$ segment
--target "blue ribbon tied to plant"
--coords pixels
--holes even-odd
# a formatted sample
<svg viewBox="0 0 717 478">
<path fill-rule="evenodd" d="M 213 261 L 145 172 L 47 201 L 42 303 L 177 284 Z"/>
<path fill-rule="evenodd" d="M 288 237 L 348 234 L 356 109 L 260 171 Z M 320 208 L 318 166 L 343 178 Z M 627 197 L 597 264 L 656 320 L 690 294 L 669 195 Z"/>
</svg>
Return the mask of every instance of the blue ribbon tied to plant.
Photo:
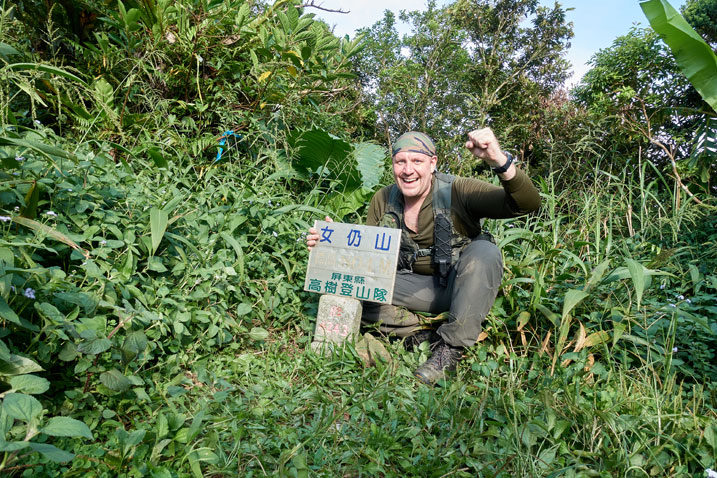
<svg viewBox="0 0 717 478">
<path fill-rule="evenodd" d="M 232 130 L 227 130 L 223 135 L 219 137 L 218 142 L 219 140 L 219 147 L 216 158 L 213 163 L 215 163 L 220 161 L 224 152 L 225 145 L 228 151 L 231 146 L 226 144 L 228 139 L 233 137 L 238 139 L 233 140 L 235 144 L 242 140 L 242 136 L 236 133 Z"/>
</svg>

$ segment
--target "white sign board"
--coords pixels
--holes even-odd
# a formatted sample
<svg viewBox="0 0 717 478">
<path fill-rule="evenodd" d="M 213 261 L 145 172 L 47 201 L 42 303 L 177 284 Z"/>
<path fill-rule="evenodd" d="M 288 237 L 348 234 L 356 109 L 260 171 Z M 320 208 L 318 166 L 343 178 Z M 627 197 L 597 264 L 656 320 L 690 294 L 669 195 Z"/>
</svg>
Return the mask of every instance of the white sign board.
<svg viewBox="0 0 717 478">
<path fill-rule="evenodd" d="M 316 221 L 315 227 L 319 235 L 319 241 L 310 252 L 304 290 L 314 292 L 387 304 L 391 305 L 400 243 L 400 229 L 349 224 L 336 222 Z"/>
</svg>

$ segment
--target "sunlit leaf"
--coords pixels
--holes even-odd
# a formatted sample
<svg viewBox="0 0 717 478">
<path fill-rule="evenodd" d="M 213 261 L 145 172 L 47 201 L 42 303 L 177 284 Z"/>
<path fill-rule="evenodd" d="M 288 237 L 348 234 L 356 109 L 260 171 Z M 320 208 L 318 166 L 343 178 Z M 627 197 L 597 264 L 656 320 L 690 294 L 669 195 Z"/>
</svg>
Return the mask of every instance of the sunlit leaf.
<svg viewBox="0 0 717 478">
<path fill-rule="evenodd" d="M 18 355 L 12 354 L 8 360 L 0 360 L 0 375 L 18 375 L 32 373 L 45 370 L 43 368 L 32 360 Z"/>
<path fill-rule="evenodd" d="M 50 383 L 47 379 L 28 374 L 11 377 L 8 382 L 14 391 L 32 395 L 45 393 L 49 389 Z"/>
<path fill-rule="evenodd" d="M 385 148 L 381 146 L 371 143 L 363 142 L 354 145 L 352 154 L 356 161 L 358 169 L 362 178 L 363 187 L 371 189 L 378 185 L 384 172 L 384 162 L 387 157 L 387 152 Z"/>
<path fill-rule="evenodd" d="M 702 38 L 670 4 L 667 0 L 649 0 L 639 4 L 652 26 L 670 48 L 682 72 L 713 110 L 717 112 L 717 57 L 711 48 Z"/>
<path fill-rule="evenodd" d="M 69 437 L 82 437 L 90 439 L 93 439 L 92 433 L 86 424 L 81 421 L 68 417 L 61 416 L 51 417 L 43 429 L 41 429 L 42 433 L 52 436 Z"/>
<path fill-rule="evenodd" d="M 632 259 L 627 259 L 626 261 L 627 267 L 635 289 L 635 296 L 638 310 L 640 307 L 641 303 L 646 281 L 645 269 L 642 264 Z"/>
<path fill-rule="evenodd" d="M 260 327 L 253 327 L 249 333 L 249 337 L 253 340 L 257 341 L 261 341 L 265 340 L 269 336 L 269 332 L 265 329 Z"/>
<path fill-rule="evenodd" d="M 3 400 L 3 411 L 13 418 L 27 422 L 28 422 L 38 416 L 42 411 L 42 406 L 38 400 L 32 396 L 20 393 L 8 393 Z"/>
<path fill-rule="evenodd" d="M 562 313 L 562 319 L 564 320 L 575 306 L 576 306 L 586 298 L 590 295 L 582 290 L 571 289 L 565 294 Z"/>
</svg>

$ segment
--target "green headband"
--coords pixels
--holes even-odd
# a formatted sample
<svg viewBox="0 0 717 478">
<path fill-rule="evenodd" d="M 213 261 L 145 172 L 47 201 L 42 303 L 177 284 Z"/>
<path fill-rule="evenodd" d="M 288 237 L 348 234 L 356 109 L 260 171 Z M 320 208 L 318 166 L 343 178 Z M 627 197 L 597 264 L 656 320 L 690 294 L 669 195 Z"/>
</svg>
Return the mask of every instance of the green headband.
<svg viewBox="0 0 717 478">
<path fill-rule="evenodd" d="M 410 131 L 400 136 L 392 145 L 392 157 L 401 152 L 412 152 L 424 154 L 430 156 L 436 156 L 436 149 L 434 144 L 430 137 L 423 133 L 414 131 Z"/>
</svg>

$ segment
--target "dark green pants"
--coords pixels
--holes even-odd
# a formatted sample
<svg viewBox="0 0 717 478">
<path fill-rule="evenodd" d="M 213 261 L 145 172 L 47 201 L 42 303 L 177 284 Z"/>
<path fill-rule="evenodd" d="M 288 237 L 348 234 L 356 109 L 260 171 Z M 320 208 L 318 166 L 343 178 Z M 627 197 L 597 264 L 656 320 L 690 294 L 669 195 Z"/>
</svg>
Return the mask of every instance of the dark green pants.
<svg viewBox="0 0 717 478">
<path fill-rule="evenodd" d="M 423 275 L 407 272 L 397 274 L 394 289 L 392 305 L 364 302 L 362 320 L 365 325 L 377 324 L 382 332 L 402 337 L 410 335 L 420 328 L 424 328 L 432 320 L 412 312 L 417 311 L 435 314 L 447 312 L 446 321 L 436 330 L 447 343 L 454 346 L 471 346 L 475 344 L 481 331 L 482 323 L 494 303 L 501 281 L 503 269 L 501 253 L 497 246 L 488 240 L 475 240 L 464 248 L 457 263 L 452 266 L 445 286 L 440 286 L 440 277 Z"/>
</svg>

